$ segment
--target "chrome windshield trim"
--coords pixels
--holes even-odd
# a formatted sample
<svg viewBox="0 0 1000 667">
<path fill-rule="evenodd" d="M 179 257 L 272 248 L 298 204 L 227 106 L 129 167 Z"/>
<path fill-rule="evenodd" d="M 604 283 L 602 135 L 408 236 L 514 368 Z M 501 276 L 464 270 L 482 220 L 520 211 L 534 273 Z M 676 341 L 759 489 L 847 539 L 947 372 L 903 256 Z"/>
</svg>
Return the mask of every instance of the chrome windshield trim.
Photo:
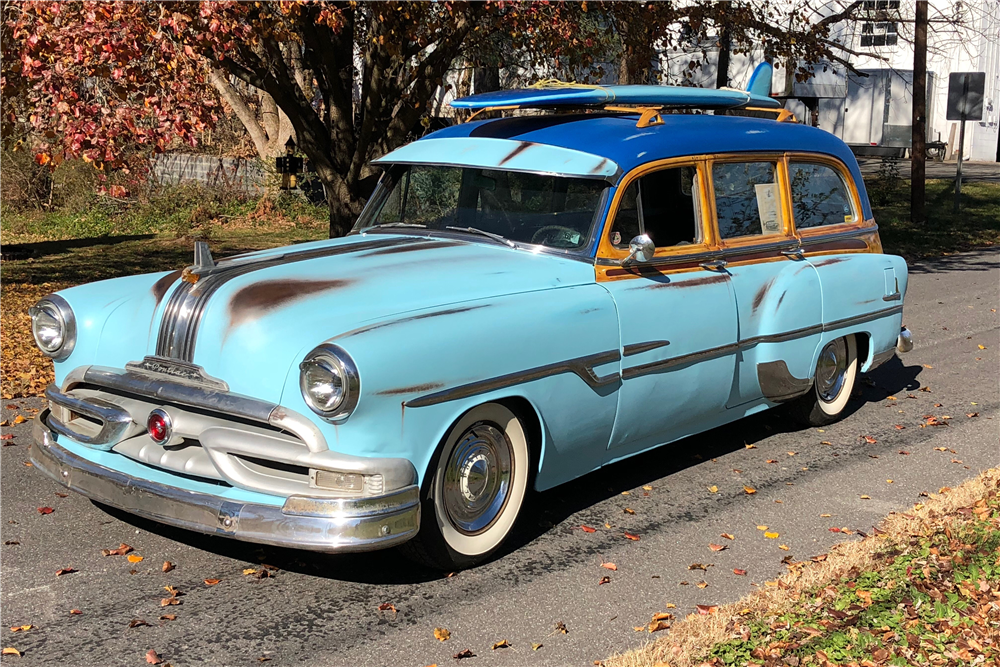
<svg viewBox="0 0 1000 667">
<path fill-rule="evenodd" d="M 441 391 L 425 395 L 403 403 L 407 407 L 423 407 L 477 395 L 504 388 L 513 386 L 564 373 L 574 373 L 595 390 L 620 380 L 618 371 L 604 376 L 597 376 L 593 367 L 618 361 L 622 358 L 618 350 L 612 350 L 546 365 L 504 375 L 494 378 L 462 385 Z"/>
<path fill-rule="evenodd" d="M 175 289 L 168 301 L 161 319 L 156 348 L 156 356 L 174 358 L 189 362 L 193 361 L 198 328 L 211 296 L 228 281 L 254 271 L 290 263 L 335 256 L 414 242 L 411 236 L 403 236 L 395 239 L 376 239 L 349 244 L 327 246 L 322 248 L 287 252 L 282 254 L 229 262 L 223 262 L 199 274 L 196 283 L 184 282 Z"/>
</svg>

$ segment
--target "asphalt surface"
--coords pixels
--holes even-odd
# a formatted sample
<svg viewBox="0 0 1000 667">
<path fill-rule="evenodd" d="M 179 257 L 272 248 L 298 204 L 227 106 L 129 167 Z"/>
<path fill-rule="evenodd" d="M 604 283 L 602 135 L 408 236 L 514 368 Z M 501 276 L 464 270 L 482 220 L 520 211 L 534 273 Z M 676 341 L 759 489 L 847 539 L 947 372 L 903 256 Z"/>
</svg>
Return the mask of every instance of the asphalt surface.
<svg viewBox="0 0 1000 667">
<path fill-rule="evenodd" d="M 968 161 L 963 163 L 963 182 L 977 182 L 1000 183 L 1000 162 Z M 957 172 L 957 161 L 953 160 L 948 162 L 925 161 L 926 179 L 937 179 L 954 180 Z M 881 162 L 881 158 L 859 158 L 859 163 L 862 174 L 866 176 L 878 174 Z M 900 178 L 910 178 L 911 163 L 909 159 L 896 160 Z"/>
<path fill-rule="evenodd" d="M 173 665 L 270 665 L 457 665 L 452 656 L 467 648 L 475 654 L 470 665 L 584 665 L 651 640 L 650 634 L 632 630 L 672 602 L 679 616 L 692 612 L 695 605 L 733 601 L 784 570 L 781 558 L 805 559 L 855 535 L 830 532 L 831 527 L 867 532 L 886 514 L 920 501 L 920 494 L 953 486 L 1000 461 L 1000 373 L 1000 252 L 978 252 L 913 265 L 904 321 L 915 333 L 916 349 L 869 374 L 844 421 L 821 430 L 798 428 L 774 410 L 620 463 L 533 499 L 509 547 L 496 561 L 450 577 L 418 568 L 393 551 L 344 557 L 266 548 L 171 529 L 97 506 L 77 495 L 59 497 L 62 488 L 26 465 L 30 423 L 13 426 L 2 450 L 2 554 L 0 612 L 4 626 L 31 624 L 29 631 L 5 634 L 2 644 L 20 649 L 24 657 L 3 656 L 3 665 L 144 665 L 149 648 Z M 41 406 L 38 400 L 4 401 L 1 417 L 11 420 Z M 100 554 L 124 542 L 134 547 L 142 562 Z M 274 577 L 259 579 L 241 573 L 264 562 L 277 568 Z M 180 605 L 160 607 L 165 585 L 181 589 Z M 949 425 L 921 427 L 924 415 L 934 415 Z M 452 637 L 442 643 L 433 636 L 436 627 L 449 629 Z M 491 645 L 505 638 L 513 647 L 491 651 Z M 601 568 L 601 560 L 615 562 L 618 571 Z M 377 610 L 381 603 L 393 603 L 397 612 Z M 713 553 L 708 544 L 727 544 L 727 550 Z M 56 577 L 56 571 L 69 566 L 78 572 Z M 765 539 L 761 524 L 781 536 Z M 164 574 L 162 562 L 171 561 L 177 568 Z M 625 530 L 641 537 L 639 541 L 624 539 Z M 135 618 L 151 624 L 129 628 Z M 696 562 L 708 570 L 688 570 Z"/>
</svg>

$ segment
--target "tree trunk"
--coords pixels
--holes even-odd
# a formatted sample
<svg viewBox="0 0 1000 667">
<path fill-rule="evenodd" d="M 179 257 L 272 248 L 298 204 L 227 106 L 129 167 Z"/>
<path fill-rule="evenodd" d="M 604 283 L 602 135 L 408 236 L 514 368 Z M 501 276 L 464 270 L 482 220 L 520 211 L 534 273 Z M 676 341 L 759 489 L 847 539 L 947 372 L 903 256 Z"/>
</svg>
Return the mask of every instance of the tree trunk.
<svg viewBox="0 0 1000 667">
<path fill-rule="evenodd" d="M 911 156 L 911 222 L 922 225 L 926 219 L 925 206 L 926 115 L 926 60 L 927 50 L 928 4 L 926 0 L 917 0 L 916 5 L 914 41 L 914 51 Z"/>
<path fill-rule="evenodd" d="M 725 26 L 722 26 L 719 38 L 719 49 L 718 66 L 716 86 L 718 90 L 729 86 L 729 69 L 731 49 L 731 41 L 729 29 Z"/>
<path fill-rule="evenodd" d="M 499 67 L 494 65 L 475 67 L 473 75 L 473 89 L 475 94 L 487 92 L 500 91 L 500 76 Z"/>
<path fill-rule="evenodd" d="M 348 188 L 341 182 L 340 186 L 326 184 L 326 195 L 329 208 L 329 238 L 335 238 L 345 236 L 353 227 L 365 203 L 362 198 L 350 192 Z"/>
</svg>

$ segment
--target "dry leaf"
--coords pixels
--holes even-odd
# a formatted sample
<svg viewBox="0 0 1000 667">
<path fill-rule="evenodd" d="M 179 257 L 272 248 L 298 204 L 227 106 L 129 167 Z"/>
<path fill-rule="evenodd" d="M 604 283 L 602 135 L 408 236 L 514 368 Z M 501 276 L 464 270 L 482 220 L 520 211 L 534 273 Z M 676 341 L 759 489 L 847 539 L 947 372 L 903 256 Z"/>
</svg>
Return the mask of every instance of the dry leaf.
<svg viewBox="0 0 1000 667">
<path fill-rule="evenodd" d="M 132 547 L 124 543 L 120 543 L 119 547 L 115 549 L 105 549 L 101 551 L 102 555 L 107 556 L 116 556 L 125 555 L 133 551 Z"/>
<path fill-rule="evenodd" d="M 866 443 L 871 444 L 875 444 L 877 443 L 877 439 L 875 437 L 867 435 L 862 435 L 864 436 L 860 436 L 865 440 Z"/>
<path fill-rule="evenodd" d="M 608 576 L 603 576 L 597 585 L 601 585 L 606 584 L 611 582 L 611 578 Z"/>
<path fill-rule="evenodd" d="M 13 647 L 4 647 L 0 653 L 0 654 L 5 655 L 11 655 L 22 656 L 21 652 L 17 649 Z"/>
<path fill-rule="evenodd" d="M 643 490 L 648 492 L 653 490 L 653 487 L 649 485 L 644 485 L 642 488 Z"/>
<path fill-rule="evenodd" d="M 172 596 L 168 598 L 161 598 L 161 606 L 180 605 L 180 600 L 176 596 Z"/>
<path fill-rule="evenodd" d="M 747 574 L 747 570 L 743 569 L 739 569 L 737 568 L 732 570 L 735 575 L 742 576 L 746 576 Z"/>
<path fill-rule="evenodd" d="M 209 579 L 204 579 L 204 581 L 205 585 L 209 586 L 213 586 L 219 583 L 222 580 L 213 578 L 207 578 Z"/>
<path fill-rule="evenodd" d="M 633 541 L 637 541 L 640 540 L 640 536 L 632 533 L 626 532 L 625 531 L 624 536 L 624 537 L 628 539 Z"/>
<path fill-rule="evenodd" d="M 164 662 L 160 655 L 156 653 L 155 649 L 149 649 L 145 656 L 147 663 L 156 665 Z"/>
<path fill-rule="evenodd" d="M 767 459 L 766 462 L 768 464 L 774 464 L 778 462 L 778 460 L 774 459 Z"/>
<path fill-rule="evenodd" d="M 704 565 L 699 563 L 694 563 L 690 565 L 689 565 L 687 569 L 690 570 L 698 570 L 707 571 L 707 566 Z"/>
<path fill-rule="evenodd" d="M 775 532 L 765 532 L 763 537 L 770 539 L 775 539 L 779 537 L 779 533 Z"/>
<path fill-rule="evenodd" d="M 757 530 L 764 531 L 765 531 L 769 528 L 768 527 L 767 525 L 760 525 L 756 526 Z"/>
<path fill-rule="evenodd" d="M 495 643 L 491 646 L 491 650 L 496 650 L 502 648 L 508 648 L 512 646 L 507 639 L 504 639 Z"/>
<path fill-rule="evenodd" d="M 142 626 L 153 627 L 148 622 L 143 619 L 132 619 L 128 625 L 129 628 L 133 628 Z"/>
<path fill-rule="evenodd" d="M 980 344 L 978 345 L 978 349 L 983 350 L 987 349 L 986 348 L 984 345 Z M 15 418 L 15 423 L 18 423 L 16 419 Z"/>
<path fill-rule="evenodd" d="M 791 548 L 786 545 L 782 544 L 780 546 L 779 544 L 779 549 L 786 551 L 787 551 Z"/>
<path fill-rule="evenodd" d="M 434 637 L 443 642 L 449 639 L 451 635 L 449 630 L 442 628 L 434 628 Z"/>
<path fill-rule="evenodd" d="M 630 508 L 624 508 L 623 512 L 632 515 L 634 515 L 636 511 Z"/>
<path fill-rule="evenodd" d="M 665 607 L 669 609 L 675 609 L 676 607 L 676 605 L 672 603 L 666 603 Z"/>
<path fill-rule="evenodd" d="M 966 413 L 966 416 L 970 418 L 974 418 L 979 416 L 979 413 L 977 412 L 969 412 L 971 413 Z"/>
<path fill-rule="evenodd" d="M 49 507 L 45 506 L 47 507 L 41 507 L 37 508 L 37 510 L 40 514 L 44 515 L 51 514 L 54 510 L 53 508 Z"/>
<path fill-rule="evenodd" d="M 862 495 L 861 494 L 860 499 L 866 500 L 870 500 L 871 498 L 870 496 L 866 495 Z"/>
<path fill-rule="evenodd" d="M 723 532 L 720 536 L 725 539 L 732 540 L 736 539 L 735 538 L 732 534 L 724 533 Z"/>
<path fill-rule="evenodd" d="M 714 485 L 707 487 L 710 493 L 717 493 L 718 489 L 718 487 Z"/>
<path fill-rule="evenodd" d="M 553 634 L 557 632 L 564 634 L 568 634 L 568 630 L 564 622 L 561 621 L 554 624 L 554 629 Z"/>
<path fill-rule="evenodd" d="M 143 557 L 136 554 L 129 554 L 127 557 L 128 562 L 133 563 L 137 563 L 142 561 Z"/>
<path fill-rule="evenodd" d="M 169 561 L 165 561 L 163 564 L 162 569 L 163 572 L 169 572 L 175 569 L 175 565 Z"/>
<path fill-rule="evenodd" d="M 744 490 L 746 494 L 753 494 L 757 492 L 755 488 L 748 486 L 743 486 Z"/>
<path fill-rule="evenodd" d="M 60 569 L 56 573 L 56 577 L 64 575 L 77 572 L 76 568 L 69 567 Z"/>
<path fill-rule="evenodd" d="M 70 609 L 69 613 L 72 615 L 81 615 L 82 611 L 78 609 Z"/>
<path fill-rule="evenodd" d="M 245 568 L 247 569 L 243 569 L 242 573 L 244 576 L 256 574 L 257 570 L 254 568 Z"/>
<path fill-rule="evenodd" d="M 612 562 L 602 562 L 601 567 L 605 568 L 612 571 L 617 571 L 617 568 L 618 569 L 616 564 Z"/>
<path fill-rule="evenodd" d="M 26 631 L 31 630 L 33 626 L 29 624 L 25 625 L 15 626 L 10 627 L 10 631 L 13 632 Z"/>
<path fill-rule="evenodd" d="M 18 415 L 13 419 L 13 424 L 17 425 L 26 422 L 27 420 L 24 416 L 20 415 Z M 986 349 L 981 346 L 980 347 L 982 349 Z"/>
<path fill-rule="evenodd" d="M 696 605 L 696 608 L 699 614 L 708 615 L 714 614 L 718 611 L 718 606 L 714 605 Z"/>
<path fill-rule="evenodd" d="M 745 448 L 748 449 L 756 449 L 757 447 L 756 445 L 750 444 L 745 444 Z"/>
<path fill-rule="evenodd" d="M 378 606 L 378 611 L 391 611 L 395 614 L 397 610 L 393 603 L 383 603 Z"/>
<path fill-rule="evenodd" d="M 653 615 L 650 622 L 655 622 L 663 620 L 671 620 L 674 618 L 673 614 L 666 612 L 658 612 Z"/>
<path fill-rule="evenodd" d="M 596 529 L 592 527 L 585 525 L 581 525 L 580 527 L 584 532 L 588 533 L 592 533 L 596 532 Z"/>
<path fill-rule="evenodd" d="M 657 621 L 655 622 L 651 622 L 647 627 L 648 632 L 651 633 L 670 628 L 670 623 L 663 621 Z"/>
<path fill-rule="evenodd" d="M 532 646 L 532 651 L 536 651 L 543 647 L 543 644 L 539 643 L 533 643 Z"/>
<path fill-rule="evenodd" d="M 702 580 L 703 581 L 699 581 L 696 585 L 699 589 L 703 589 L 708 587 L 709 584 L 706 581 Z"/>
<path fill-rule="evenodd" d="M 724 550 L 728 548 L 726 545 L 713 544 L 709 544 L 709 548 L 713 551 L 717 551 L 716 552 Z"/>
<path fill-rule="evenodd" d="M 160 618 L 158 620 L 172 621 L 177 619 L 177 615 L 173 614 L 165 614 L 158 617 Z"/>
</svg>

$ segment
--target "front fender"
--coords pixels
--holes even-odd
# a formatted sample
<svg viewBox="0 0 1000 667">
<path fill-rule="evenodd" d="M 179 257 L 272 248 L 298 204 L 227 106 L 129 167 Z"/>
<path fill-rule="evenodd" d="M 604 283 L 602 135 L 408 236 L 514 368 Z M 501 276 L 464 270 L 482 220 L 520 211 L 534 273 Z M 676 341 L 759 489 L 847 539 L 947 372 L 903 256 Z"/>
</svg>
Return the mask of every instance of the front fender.
<svg viewBox="0 0 1000 667">
<path fill-rule="evenodd" d="M 315 417 L 331 449 L 354 455 L 402 457 L 411 460 L 422 482 L 436 449 L 452 424 L 466 411 L 480 403 L 515 397 L 529 401 L 540 419 L 541 443 L 537 443 L 540 465 L 535 487 L 543 490 L 601 466 L 614 421 L 617 404 L 620 340 L 616 308 L 608 292 L 593 284 L 482 299 L 382 320 L 328 339 L 350 353 L 360 371 L 361 397 L 353 414 L 338 426 Z M 299 391 L 297 365 L 289 369 L 282 395 L 282 405 L 312 416 Z M 581 366 L 560 367 L 561 363 L 595 356 L 591 378 Z"/>
</svg>

